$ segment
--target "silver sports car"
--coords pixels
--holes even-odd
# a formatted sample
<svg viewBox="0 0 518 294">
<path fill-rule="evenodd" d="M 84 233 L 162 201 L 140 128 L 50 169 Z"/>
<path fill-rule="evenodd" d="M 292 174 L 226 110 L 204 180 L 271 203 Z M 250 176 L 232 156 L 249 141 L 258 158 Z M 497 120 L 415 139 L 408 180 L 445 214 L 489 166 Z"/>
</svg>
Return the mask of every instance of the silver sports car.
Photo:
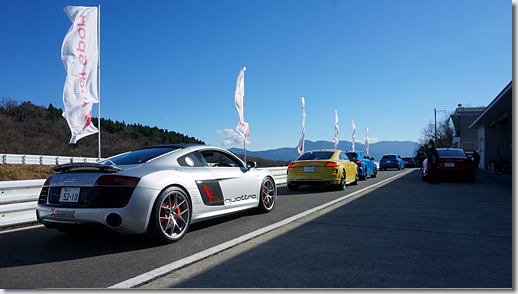
<svg viewBox="0 0 518 294">
<path fill-rule="evenodd" d="M 59 173 L 50 176 L 44 184 L 39 197 L 36 213 L 38 221 L 49 228 L 55 228 L 64 233 L 72 233 L 92 227 L 104 226 L 125 235 L 147 233 L 151 237 L 162 243 L 170 243 L 181 239 L 187 231 L 190 224 L 211 218 L 252 208 L 256 208 L 260 212 L 270 212 L 276 203 L 277 191 L 275 181 L 269 171 L 255 168 L 254 161 L 246 164 L 233 154 L 223 149 L 206 145 L 176 144 L 150 147 L 144 148 L 114 156 L 96 163 L 67 163 L 52 168 Z"/>
</svg>

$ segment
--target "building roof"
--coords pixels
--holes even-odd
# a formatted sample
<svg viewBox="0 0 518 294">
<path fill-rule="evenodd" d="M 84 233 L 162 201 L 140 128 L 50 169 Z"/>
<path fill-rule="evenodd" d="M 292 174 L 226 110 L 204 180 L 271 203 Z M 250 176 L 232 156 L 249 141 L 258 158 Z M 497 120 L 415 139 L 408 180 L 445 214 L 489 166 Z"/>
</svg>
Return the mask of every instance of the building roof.
<svg viewBox="0 0 518 294">
<path fill-rule="evenodd" d="M 481 115 L 471 124 L 470 129 L 477 129 L 482 127 L 486 124 L 490 124 L 496 123 L 512 114 L 512 80 L 497 96 L 489 105 Z"/>
</svg>

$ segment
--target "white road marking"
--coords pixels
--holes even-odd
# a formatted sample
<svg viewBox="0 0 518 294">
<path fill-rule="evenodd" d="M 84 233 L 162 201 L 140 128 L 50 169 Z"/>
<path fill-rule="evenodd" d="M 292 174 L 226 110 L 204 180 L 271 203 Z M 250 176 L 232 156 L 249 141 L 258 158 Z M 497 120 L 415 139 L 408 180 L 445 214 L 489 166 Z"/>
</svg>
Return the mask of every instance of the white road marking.
<svg viewBox="0 0 518 294">
<path fill-rule="evenodd" d="M 358 194 L 392 180 L 407 174 L 413 171 L 413 169 L 406 171 L 392 177 L 336 199 L 309 210 L 303 212 L 276 223 L 234 239 L 200 252 L 163 266 L 156 269 L 114 285 L 108 288 L 132 288 L 167 274 L 178 269 L 201 260 L 217 253 L 225 250 L 263 234 L 276 229 L 306 216 L 310 214 L 323 209 Z"/>
</svg>

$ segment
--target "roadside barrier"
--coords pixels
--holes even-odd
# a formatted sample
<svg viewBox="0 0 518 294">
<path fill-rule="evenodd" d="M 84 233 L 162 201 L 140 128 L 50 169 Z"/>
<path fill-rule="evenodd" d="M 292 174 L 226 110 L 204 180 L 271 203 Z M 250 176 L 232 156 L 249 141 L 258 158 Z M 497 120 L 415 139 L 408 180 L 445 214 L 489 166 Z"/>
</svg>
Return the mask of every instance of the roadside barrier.
<svg viewBox="0 0 518 294">
<path fill-rule="evenodd" d="M 0 181 L 0 227 L 5 227 L 36 222 L 36 213 L 35 213 L 38 197 L 45 179 L 39 180 L 3 181 Z M 268 167 L 263 169 L 269 170 L 272 174 L 277 185 L 281 185 L 286 183 L 286 173 L 287 167 Z M 88 162 L 86 161 L 73 161 L 76 162 Z M 58 157 L 62 159 L 66 157 Z"/>
</svg>

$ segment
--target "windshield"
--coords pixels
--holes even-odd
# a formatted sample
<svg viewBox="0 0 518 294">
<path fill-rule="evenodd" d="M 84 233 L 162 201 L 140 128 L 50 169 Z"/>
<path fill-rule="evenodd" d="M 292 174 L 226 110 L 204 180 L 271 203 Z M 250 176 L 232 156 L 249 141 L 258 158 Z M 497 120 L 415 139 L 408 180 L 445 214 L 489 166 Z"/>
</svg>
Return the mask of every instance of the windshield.
<svg viewBox="0 0 518 294">
<path fill-rule="evenodd" d="M 336 152 L 328 151 L 317 151 L 315 152 L 307 152 L 301 155 L 297 160 L 327 160 L 331 158 L 334 154 Z"/>
<path fill-rule="evenodd" d="M 463 158 L 467 158 L 465 152 L 462 150 L 437 150 L 439 154 L 439 157 L 454 157 Z"/>
<path fill-rule="evenodd" d="M 351 162 L 352 161 L 353 161 L 357 159 L 358 155 L 357 153 L 346 153 L 346 154 Z"/>
<path fill-rule="evenodd" d="M 381 158 L 384 159 L 396 159 L 396 156 L 394 155 L 385 155 Z"/>
<path fill-rule="evenodd" d="M 144 163 L 152 159 L 178 149 L 174 147 L 162 147 L 158 148 L 153 148 L 141 149 L 126 153 L 115 156 L 105 160 L 98 162 L 102 164 L 113 165 L 120 165 L 139 164 Z"/>
</svg>

